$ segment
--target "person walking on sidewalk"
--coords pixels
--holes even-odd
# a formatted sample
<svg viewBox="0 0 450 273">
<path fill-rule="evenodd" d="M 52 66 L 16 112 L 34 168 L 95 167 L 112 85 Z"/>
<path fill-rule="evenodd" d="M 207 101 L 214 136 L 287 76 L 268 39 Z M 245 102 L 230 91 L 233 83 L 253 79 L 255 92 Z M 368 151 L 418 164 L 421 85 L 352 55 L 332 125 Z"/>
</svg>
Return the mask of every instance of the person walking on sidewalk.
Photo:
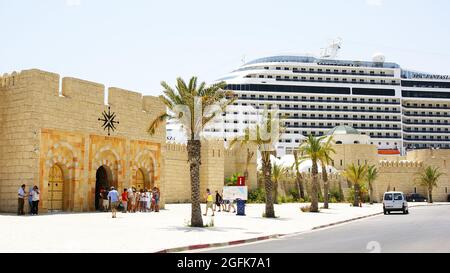
<svg viewBox="0 0 450 273">
<path fill-rule="evenodd" d="M 114 187 L 111 187 L 111 189 L 108 194 L 108 198 L 110 202 L 111 206 L 112 216 L 112 218 L 116 218 L 116 213 L 119 201 L 119 194 L 115 189 Z"/>
<path fill-rule="evenodd" d="M 19 188 L 18 193 L 18 215 L 25 215 L 24 208 L 24 199 L 26 194 L 25 189 L 26 185 L 24 184 Z"/>
<path fill-rule="evenodd" d="M 126 188 L 124 188 L 124 190 L 122 194 L 122 199 L 123 211 L 121 212 L 125 213 L 127 212 L 128 198 L 128 192 Z"/>
<path fill-rule="evenodd" d="M 204 216 L 207 216 L 208 210 L 210 208 L 212 212 L 212 216 L 214 216 L 213 201 L 213 197 L 210 191 L 210 189 L 207 189 L 206 192 L 206 210 Z"/>
</svg>

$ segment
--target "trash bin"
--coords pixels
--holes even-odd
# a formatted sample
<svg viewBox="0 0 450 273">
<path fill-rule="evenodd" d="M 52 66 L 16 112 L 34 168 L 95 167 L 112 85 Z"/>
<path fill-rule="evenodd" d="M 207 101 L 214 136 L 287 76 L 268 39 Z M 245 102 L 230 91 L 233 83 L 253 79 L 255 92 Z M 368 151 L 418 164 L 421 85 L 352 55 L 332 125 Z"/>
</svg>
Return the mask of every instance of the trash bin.
<svg viewBox="0 0 450 273">
<path fill-rule="evenodd" d="M 245 216 L 245 200 L 238 199 L 236 200 L 237 202 L 237 215 L 240 216 Z"/>
</svg>

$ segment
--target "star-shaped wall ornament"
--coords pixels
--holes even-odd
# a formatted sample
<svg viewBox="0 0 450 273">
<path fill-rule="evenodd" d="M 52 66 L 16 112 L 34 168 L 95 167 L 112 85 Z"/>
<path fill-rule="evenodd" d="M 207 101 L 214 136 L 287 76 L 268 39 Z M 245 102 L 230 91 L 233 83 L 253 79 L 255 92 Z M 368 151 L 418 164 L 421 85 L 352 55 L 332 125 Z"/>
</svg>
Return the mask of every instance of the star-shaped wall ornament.
<svg viewBox="0 0 450 273">
<path fill-rule="evenodd" d="M 110 106 L 108 106 L 108 112 L 104 111 L 103 111 L 102 115 L 103 117 L 102 118 L 98 118 L 99 121 L 103 121 L 103 123 L 102 127 L 104 130 L 108 130 L 108 136 L 110 136 L 110 131 L 114 131 L 113 132 L 118 128 L 116 128 L 116 124 L 119 124 L 119 121 L 116 121 L 116 115 L 113 111 L 113 113 L 111 113 L 110 108 Z"/>
</svg>

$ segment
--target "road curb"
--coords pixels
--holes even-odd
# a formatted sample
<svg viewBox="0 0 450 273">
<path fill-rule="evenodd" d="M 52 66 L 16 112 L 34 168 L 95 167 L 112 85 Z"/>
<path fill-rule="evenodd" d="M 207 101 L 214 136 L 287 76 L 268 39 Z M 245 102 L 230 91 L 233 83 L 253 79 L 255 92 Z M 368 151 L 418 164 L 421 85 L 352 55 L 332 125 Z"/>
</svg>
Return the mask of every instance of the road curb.
<svg viewBox="0 0 450 273">
<path fill-rule="evenodd" d="M 273 239 L 286 235 L 284 234 L 275 234 L 273 235 L 262 236 L 258 237 L 249 239 L 237 240 L 221 243 L 200 244 L 174 248 L 165 249 L 157 252 L 155 253 L 173 253 L 186 251 L 193 250 L 197 250 L 201 249 L 212 248 L 228 246 L 244 244 L 249 243 L 266 240 Z"/>
<path fill-rule="evenodd" d="M 312 231 L 342 224 L 359 220 L 376 216 L 384 214 L 380 212 L 378 213 L 374 213 L 369 215 L 361 216 L 349 219 L 331 223 L 314 227 L 310 229 L 304 231 L 291 233 L 287 234 L 277 234 L 262 236 L 254 238 L 238 240 L 220 243 L 212 243 L 191 245 L 182 247 L 170 248 L 155 252 L 156 253 L 173 253 L 186 251 L 203 249 L 220 247 L 237 245 L 267 240 L 274 239 L 286 236 L 294 235 L 302 233 L 309 231 Z M 450 205 L 450 204 L 428 204 L 424 205 L 420 204 L 422 205 L 410 206 L 410 208 L 418 207 L 435 206 L 446 206 Z"/>
</svg>

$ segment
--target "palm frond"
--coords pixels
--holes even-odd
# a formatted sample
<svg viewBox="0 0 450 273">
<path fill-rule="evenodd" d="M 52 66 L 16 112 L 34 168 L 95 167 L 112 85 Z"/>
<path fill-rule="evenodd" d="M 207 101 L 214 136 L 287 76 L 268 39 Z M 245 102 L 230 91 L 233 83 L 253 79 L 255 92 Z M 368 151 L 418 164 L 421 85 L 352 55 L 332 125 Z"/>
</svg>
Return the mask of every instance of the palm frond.
<svg viewBox="0 0 450 273">
<path fill-rule="evenodd" d="M 154 135 L 156 131 L 160 126 L 163 122 L 171 118 L 172 118 L 169 114 L 165 113 L 164 113 L 160 115 L 154 120 L 153 120 L 148 129 L 148 133 L 151 135 Z"/>
</svg>

